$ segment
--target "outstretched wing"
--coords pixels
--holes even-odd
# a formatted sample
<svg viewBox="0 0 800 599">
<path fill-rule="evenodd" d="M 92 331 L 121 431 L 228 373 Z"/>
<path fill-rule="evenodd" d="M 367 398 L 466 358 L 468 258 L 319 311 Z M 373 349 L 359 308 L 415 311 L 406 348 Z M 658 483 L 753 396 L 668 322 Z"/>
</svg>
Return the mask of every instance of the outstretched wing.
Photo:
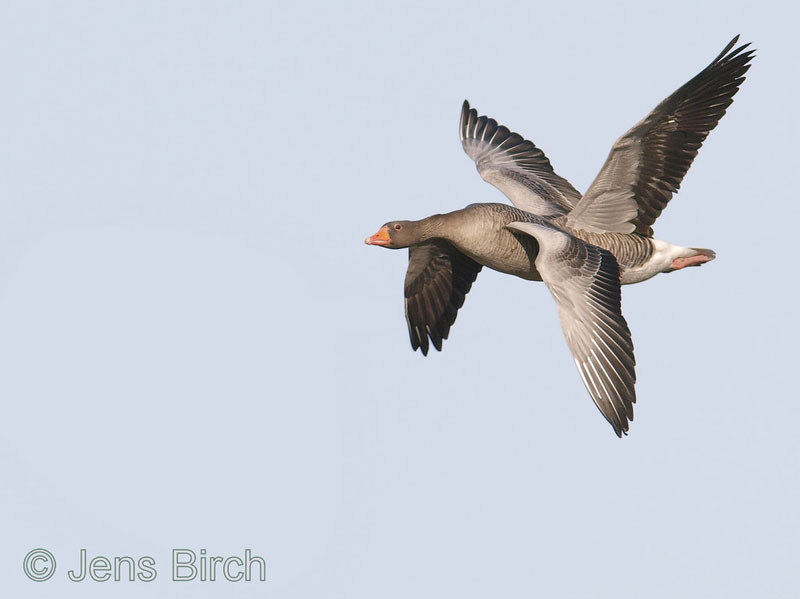
<svg viewBox="0 0 800 599">
<path fill-rule="evenodd" d="M 730 51 L 738 40 L 737 35 L 711 64 L 657 106 L 648 116 L 617 140 L 599 174 L 582 199 L 568 216 L 567 223 L 571 228 L 595 232 L 616 232 L 652 235 L 651 227 L 679 187 L 703 142 L 725 113 L 744 79 L 754 50 L 745 51 L 749 43 Z"/>
<path fill-rule="evenodd" d="M 506 226 L 510 229 L 536 238 L 540 248 L 535 264 L 556 302 L 564 334 L 586 388 L 597 406 L 619 436 L 628 431 L 629 421 L 633 421 L 633 405 L 635 401 L 635 360 L 630 332 L 621 311 L 620 276 L 618 264 L 610 252 L 584 242 L 557 228 L 544 224 L 513 222 Z"/>
<path fill-rule="evenodd" d="M 450 328 L 455 321 L 458 309 L 463 305 L 465 299 L 482 266 L 459 251 L 449 243 L 437 239 L 429 242 L 409 247 L 409 264 L 405 281 L 405 308 L 411 343 L 414 350 L 421 349 L 423 355 L 427 355 L 429 347 L 429 338 L 437 350 L 441 351 L 443 339 L 447 339 Z"/>
<path fill-rule="evenodd" d="M 486 116 L 478 116 L 477 111 L 471 108 L 466 100 L 462 108 L 460 123 L 460 138 L 465 152 L 473 159 L 482 178 L 502 191 L 516 207 L 541 216 L 555 216 L 565 214 L 580 200 L 581 195 L 570 183 L 556 174 L 544 153 L 532 143 Z"/>
</svg>

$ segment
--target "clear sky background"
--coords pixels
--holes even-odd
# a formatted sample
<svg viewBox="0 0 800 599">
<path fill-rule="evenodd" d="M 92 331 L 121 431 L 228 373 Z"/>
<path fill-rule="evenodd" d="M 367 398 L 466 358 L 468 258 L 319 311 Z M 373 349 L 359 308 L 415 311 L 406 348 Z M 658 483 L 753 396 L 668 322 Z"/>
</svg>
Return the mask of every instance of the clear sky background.
<svg viewBox="0 0 800 599">
<path fill-rule="evenodd" d="M 796 10 L 787 2 L 476 2 L 330 3 L 134 2 L 3 2 L 0 6 L 0 551 L 0 589 L 8 597 L 260 597 L 284 598 L 795 597 L 800 593 L 797 354 L 797 69 Z M 586 190 L 616 138 L 707 64 L 737 32 L 759 50 L 747 80 L 656 227 L 658 238 L 718 251 L 714 263 L 623 288 L 623 307 L 636 343 L 639 400 L 629 438 L 618 439 L 591 402 L 571 361 L 547 288 L 487 270 L 481 273 L 440 355 L 412 353 L 402 311 L 406 252 L 367 247 L 362 240 L 389 219 L 413 218 L 506 198 L 482 181 L 458 142 L 457 123 L 463 99 L 538 144 L 576 188 Z M 208 555 L 242 555 L 248 547 L 267 561 L 268 582 L 171 582 L 169 561 L 173 548 L 207 549 Z M 153 583 L 67 581 L 82 548 L 91 556 L 154 556 L 159 576 Z M 51 550 L 59 565 L 51 581 L 36 583 L 23 576 L 22 558 L 37 546 Z"/>
</svg>

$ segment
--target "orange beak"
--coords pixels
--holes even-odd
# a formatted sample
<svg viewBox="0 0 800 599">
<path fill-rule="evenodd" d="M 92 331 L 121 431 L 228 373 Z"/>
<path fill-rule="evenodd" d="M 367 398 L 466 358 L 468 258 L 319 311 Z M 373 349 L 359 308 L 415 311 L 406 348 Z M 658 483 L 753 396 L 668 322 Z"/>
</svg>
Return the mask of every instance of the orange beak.
<svg viewBox="0 0 800 599">
<path fill-rule="evenodd" d="M 387 226 L 383 226 L 378 232 L 365 240 L 365 243 L 369 245 L 388 246 L 391 242 Z"/>
</svg>

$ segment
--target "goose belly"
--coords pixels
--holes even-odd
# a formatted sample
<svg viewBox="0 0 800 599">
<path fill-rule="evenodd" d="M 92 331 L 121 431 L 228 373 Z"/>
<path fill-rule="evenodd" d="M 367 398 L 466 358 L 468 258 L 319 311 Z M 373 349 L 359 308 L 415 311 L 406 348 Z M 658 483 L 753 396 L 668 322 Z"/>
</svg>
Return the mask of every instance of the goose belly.
<svg viewBox="0 0 800 599">
<path fill-rule="evenodd" d="M 518 236 L 506 230 L 501 230 L 490 236 L 481 238 L 479 243 L 454 240 L 458 249 L 471 258 L 486 267 L 506 274 L 510 274 L 527 280 L 542 281 L 542 277 L 536 268 L 534 263 L 538 252 L 538 245 L 534 239 L 524 236 Z"/>
</svg>

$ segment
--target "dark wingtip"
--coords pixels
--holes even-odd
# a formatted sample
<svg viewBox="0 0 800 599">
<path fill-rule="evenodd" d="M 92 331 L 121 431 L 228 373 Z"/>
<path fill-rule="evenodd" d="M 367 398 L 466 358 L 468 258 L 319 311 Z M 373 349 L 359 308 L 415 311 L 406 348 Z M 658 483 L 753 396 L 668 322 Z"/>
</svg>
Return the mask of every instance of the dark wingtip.
<svg viewBox="0 0 800 599">
<path fill-rule="evenodd" d="M 718 61 L 728 53 L 734 46 L 738 41 L 740 37 L 740 34 L 737 34 L 726 46 L 717 58 L 716 58 L 714 62 Z"/>
<path fill-rule="evenodd" d="M 418 341 L 419 341 L 420 349 L 424 357 L 428 355 L 429 347 L 429 340 L 427 335 L 425 331 L 421 331 L 418 327 L 417 329 Z"/>
<path fill-rule="evenodd" d="M 465 130 L 469 119 L 470 107 L 468 100 L 465 99 L 462 108 L 459 121 L 459 136 L 462 141 L 465 139 Z"/>
<path fill-rule="evenodd" d="M 725 47 L 716 58 L 712 61 L 711 66 L 725 59 L 729 60 L 743 53 L 743 51 L 750 47 L 751 42 L 743 44 L 731 52 L 735 45 L 740 40 L 740 36 L 738 33 Z M 752 56 L 755 49 L 750 49 L 747 53 L 748 57 Z"/>
<path fill-rule="evenodd" d="M 436 350 L 440 352 L 442 351 L 442 339 L 437 337 L 431 337 L 431 340 Z"/>
<path fill-rule="evenodd" d="M 629 431 L 629 425 L 631 421 L 627 420 L 620 423 L 611 423 L 615 433 L 618 438 L 628 437 Z"/>
</svg>

